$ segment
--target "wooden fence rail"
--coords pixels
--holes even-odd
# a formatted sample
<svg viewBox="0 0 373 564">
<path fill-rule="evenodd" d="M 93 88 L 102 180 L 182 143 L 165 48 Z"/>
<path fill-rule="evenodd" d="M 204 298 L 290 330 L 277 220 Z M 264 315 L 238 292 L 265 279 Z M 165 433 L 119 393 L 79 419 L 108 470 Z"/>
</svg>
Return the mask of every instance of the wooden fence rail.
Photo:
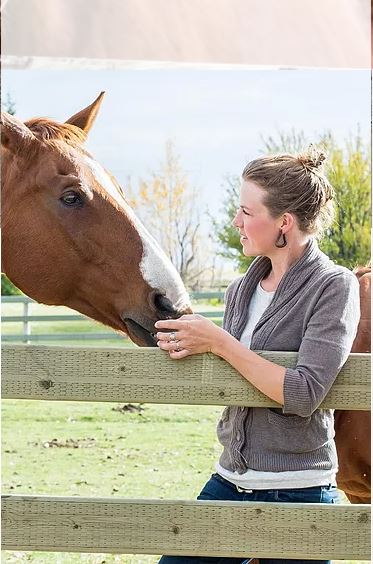
<svg viewBox="0 0 373 564">
<path fill-rule="evenodd" d="M 324 559 L 370 559 L 370 511 L 367 505 L 342 505 L 189 501 L 173 501 L 36 496 L 4 495 L 2 504 L 3 518 L 3 549 L 78 552 L 92 552 L 223 556 Z M 196 404 L 207 405 L 243 405 L 268 407 L 277 405 L 256 390 L 223 361 L 212 355 L 197 355 L 175 363 L 157 349 L 87 348 L 81 347 L 4 345 L 2 357 L 3 375 L 3 397 L 32 399 Z M 351 354 L 322 406 L 343 409 L 370 409 L 370 354 Z M 285 366 L 296 366 L 296 353 L 264 352 L 262 356 Z"/>
<path fill-rule="evenodd" d="M 367 505 L 344 505 L 272 503 L 153 500 L 137 500 L 113 498 L 104 499 L 94 498 L 27 496 L 3 496 L 3 547 L 9 550 L 34 550 L 72 552 L 94 552 L 125 553 L 247 557 L 252 556 L 262 557 L 324 559 L 369 559 L 370 513 Z"/>
<path fill-rule="evenodd" d="M 126 349 L 114 347 L 74 347 L 38 345 L 16 345 L 4 344 L 2 356 L 2 398 L 13 398 L 76 401 L 100 401 L 213 405 L 243 405 L 259 407 L 274 407 L 278 405 L 251 385 L 229 365 L 223 360 L 212 354 L 195 355 L 176 362 L 169 359 L 168 355 L 155 348 Z M 355 353 L 350 356 L 322 405 L 329 408 L 365 410 L 370 409 L 370 354 Z M 297 354 L 286 352 L 260 352 L 263 357 L 279 364 L 292 367 L 296 365 Z"/>
</svg>

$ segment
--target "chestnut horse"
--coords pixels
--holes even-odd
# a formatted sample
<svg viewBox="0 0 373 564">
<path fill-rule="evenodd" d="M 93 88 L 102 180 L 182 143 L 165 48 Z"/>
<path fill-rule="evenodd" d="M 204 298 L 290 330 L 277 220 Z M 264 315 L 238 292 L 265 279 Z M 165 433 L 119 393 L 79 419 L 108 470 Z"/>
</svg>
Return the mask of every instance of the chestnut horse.
<svg viewBox="0 0 373 564">
<path fill-rule="evenodd" d="M 335 410 L 335 438 L 339 461 L 339 471 L 337 475 L 338 487 L 344 491 L 351 503 L 370 503 L 371 497 L 371 487 L 370 483 L 371 471 L 371 416 L 370 411 L 363 411 Z M 367 267 L 358 268 L 355 272 L 359 280 L 360 288 L 361 316 L 356 337 L 351 352 L 367 353 L 371 351 L 371 268 Z"/>
<path fill-rule="evenodd" d="M 143 346 L 155 346 L 154 323 L 158 320 L 191 313 L 188 295 L 178 273 L 158 244 L 133 213 L 116 181 L 84 148 L 84 141 L 97 115 L 104 92 L 93 103 L 63 123 L 41 118 L 33 119 L 24 123 L 6 113 L 2 114 L 2 216 L 3 226 L 2 269 L 13 283 L 29 296 L 39 302 L 51 305 L 65 305 L 128 335 L 136 343 Z"/>
</svg>

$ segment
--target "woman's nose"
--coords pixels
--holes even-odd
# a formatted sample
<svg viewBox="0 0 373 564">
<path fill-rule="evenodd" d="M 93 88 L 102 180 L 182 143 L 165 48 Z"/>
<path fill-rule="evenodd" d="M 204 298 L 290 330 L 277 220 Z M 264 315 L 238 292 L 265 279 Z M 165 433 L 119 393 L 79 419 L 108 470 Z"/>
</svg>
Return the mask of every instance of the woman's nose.
<svg viewBox="0 0 373 564">
<path fill-rule="evenodd" d="M 242 222 L 240 216 L 240 210 L 238 210 L 232 222 L 232 226 L 236 228 L 239 228 L 241 226 Z"/>
</svg>

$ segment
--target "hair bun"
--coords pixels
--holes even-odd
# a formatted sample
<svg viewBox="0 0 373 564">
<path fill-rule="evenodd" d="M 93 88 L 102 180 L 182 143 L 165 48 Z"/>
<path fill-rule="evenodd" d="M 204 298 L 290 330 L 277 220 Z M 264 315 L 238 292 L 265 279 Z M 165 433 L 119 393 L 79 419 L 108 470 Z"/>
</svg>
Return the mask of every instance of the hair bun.
<svg viewBox="0 0 373 564">
<path fill-rule="evenodd" d="M 307 170 L 313 169 L 317 169 L 322 167 L 327 158 L 326 153 L 322 150 L 318 148 L 313 145 L 310 145 L 307 151 L 298 155 L 297 159 Z"/>
</svg>

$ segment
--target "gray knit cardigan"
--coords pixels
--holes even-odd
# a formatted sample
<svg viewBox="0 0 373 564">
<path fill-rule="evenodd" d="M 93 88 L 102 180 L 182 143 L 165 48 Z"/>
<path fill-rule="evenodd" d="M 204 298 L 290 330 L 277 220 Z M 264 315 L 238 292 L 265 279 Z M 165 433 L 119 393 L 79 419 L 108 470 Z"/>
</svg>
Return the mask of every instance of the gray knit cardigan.
<svg viewBox="0 0 373 564">
<path fill-rule="evenodd" d="M 316 241 L 312 239 L 301 258 L 285 273 L 277 288 L 272 301 L 255 327 L 252 336 L 251 349 L 273 351 L 299 351 L 296 369 L 286 368 L 284 387 L 284 405 L 282 409 L 251 408 L 233 406 L 225 409 L 218 424 L 218 437 L 224 448 L 219 463 L 228 470 L 243 473 L 248 469 L 274 472 L 311 469 L 328 469 L 337 468 L 337 458 L 334 440 L 333 410 L 318 409 L 347 358 L 355 336 L 360 315 L 358 282 L 354 274 L 345 268 L 334 264 L 318 247 Z M 234 281 L 228 288 L 226 294 L 226 307 L 223 326 L 229 333 L 239 340 L 247 322 L 249 302 L 259 281 L 264 278 L 271 268 L 270 259 L 261 256 L 255 259 L 244 276 Z"/>
</svg>

